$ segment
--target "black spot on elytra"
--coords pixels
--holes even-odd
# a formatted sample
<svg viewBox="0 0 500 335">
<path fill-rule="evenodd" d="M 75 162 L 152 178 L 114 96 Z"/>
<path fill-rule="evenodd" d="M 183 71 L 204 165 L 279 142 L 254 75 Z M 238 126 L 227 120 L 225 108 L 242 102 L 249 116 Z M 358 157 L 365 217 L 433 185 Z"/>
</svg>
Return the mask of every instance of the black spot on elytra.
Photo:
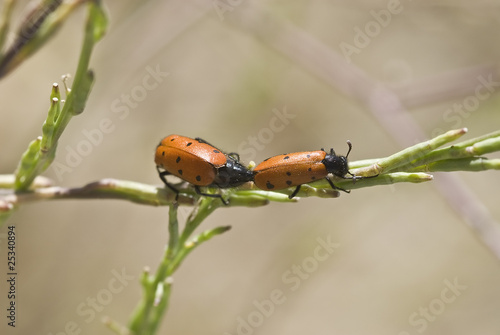
<svg viewBox="0 0 500 335">
<path fill-rule="evenodd" d="M 291 176 L 291 172 L 287 171 L 286 174 L 287 176 Z"/>
<path fill-rule="evenodd" d="M 165 156 L 165 151 L 162 151 L 162 156 Z"/>
<path fill-rule="evenodd" d="M 312 171 L 312 169 L 310 168 L 308 168 L 308 171 Z"/>
<path fill-rule="evenodd" d="M 199 175 L 197 175 L 196 178 L 197 181 L 201 181 L 201 176 Z"/>
<path fill-rule="evenodd" d="M 183 170 L 179 169 L 181 170 L 178 170 L 179 175 L 182 175 L 183 174 Z"/>
<path fill-rule="evenodd" d="M 175 138 L 173 138 L 172 137 L 171 142 L 175 140 Z"/>
<path fill-rule="evenodd" d="M 220 153 L 220 151 L 215 149 L 215 150 L 212 151 L 215 153 Z"/>
<path fill-rule="evenodd" d="M 268 181 L 266 183 L 266 188 L 269 189 L 273 189 L 275 186 Z"/>
<path fill-rule="evenodd" d="M 282 159 L 285 160 L 286 160 L 290 158 L 290 156 L 286 156 Z"/>
<path fill-rule="evenodd" d="M 185 145 L 188 147 L 192 145 L 192 142 L 189 142 Z"/>
<path fill-rule="evenodd" d="M 179 163 L 181 159 L 181 158 L 179 155 L 176 160 L 176 163 Z"/>
<path fill-rule="evenodd" d="M 310 158 L 310 155 L 308 154 L 305 156 L 308 158 Z"/>
<path fill-rule="evenodd" d="M 292 183 L 292 181 L 291 180 L 288 180 L 287 179 L 286 184 L 290 186 Z"/>
</svg>

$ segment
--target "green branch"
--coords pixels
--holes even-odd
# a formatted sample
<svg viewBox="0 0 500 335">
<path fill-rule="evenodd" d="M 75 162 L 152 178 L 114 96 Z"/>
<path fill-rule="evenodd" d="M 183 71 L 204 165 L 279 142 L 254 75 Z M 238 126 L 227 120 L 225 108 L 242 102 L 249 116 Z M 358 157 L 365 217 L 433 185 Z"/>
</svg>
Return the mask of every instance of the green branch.
<svg viewBox="0 0 500 335">
<path fill-rule="evenodd" d="M 44 172 L 54 160 L 58 141 L 61 135 L 72 117 L 81 113 L 84 108 L 93 83 L 94 77 L 92 71 L 88 68 L 92 51 L 94 46 L 104 34 L 106 27 L 106 17 L 98 1 L 90 1 L 89 5 L 84 38 L 76 73 L 72 88 L 67 94 L 67 99 L 61 110 L 61 98 L 58 85 L 53 86 L 51 94 L 51 104 L 48 112 L 48 116 L 42 128 L 42 136 L 31 142 L 27 150 L 23 155 L 17 169 L 15 186 L 16 190 L 24 191 L 28 189 L 36 176 Z"/>
<path fill-rule="evenodd" d="M 500 169 L 500 159 L 487 159 L 483 154 L 500 151 L 500 132 L 496 132 L 440 149 L 438 146 L 449 142 L 464 134 L 464 129 L 449 132 L 436 138 L 408 148 L 386 158 L 350 162 L 351 171 L 357 175 L 368 176 L 379 173 L 377 177 L 360 179 L 355 182 L 349 179 L 333 178 L 335 185 L 347 189 L 353 189 L 406 182 L 415 183 L 430 181 L 434 178 L 426 172 L 443 171 L 480 171 Z M 28 202 L 43 200 L 68 199 L 121 199 L 141 204 L 157 206 L 171 205 L 175 200 L 175 194 L 169 189 L 135 182 L 112 179 L 105 179 L 76 188 L 46 187 L 51 183 L 46 179 L 38 179 L 38 184 L 24 192 L 15 192 L 0 199 L 15 206 Z M 288 199 L 288 195 L 292 192 L 293 188 L 272 192 L 259 190 L 251 182 L 237 188 L 218 191 L 229 200 L 229 206 L 259 207 L 272 202 L 296 202 L 298 199 Z M 301 197 L 312 197 L 334 198 L 340 195 L 337 190 L 333 190 L 325 180 L 303 185 L 297 196 Z M 200 198 L 191 185 L 183 182 L 175 186 L 180 190 L 178 201 L 179 205 L 194 205 Z M 15 188 L 13 175 L 0 175 L 0 187 L 5 188 Z M 220 200 L 211 206 L 221 206 Z M 181 237 L 181 244 L 186 241 L 185 237 Z"/>
<path fill-rule="evenodd" d="M 496 131 L 485 135 L 457 143 L 457 144 L 441 148 L 437 144 L 441 145 L 452 141 L 466 133 L 468 129 L 465 128 L 457 130 L 453 130 L 435 138 L 404 150 L 396 154 L 384 159 L 373 159 L 358 161 L 349 164 L 353 172 L 359 175 L 371 175 L 376 171 L 423 172 L 472 171 L 499 170 L 500 160 L 483 157 L 483 155 L 495 152 L 500 152 L 500 131 Z M 428 149 L 433 146 L 433 150 Z M 381 166 L 386 168 L 380 169 Z"/>
<path fill-rule="evenodd" d="M 154 276 L 149 274 L 149 270 L 145 270 L 141 281 L 144 294 L 129 322 L 129 328 L 132 333 L 138 335 L 150 335 L 155 334 L 166 312 L 170 295 L 171 288 L 173 281 L 172 276 L 187 255 L 191 253 L 196 247 L 212 238 L 229 230 L 229 227 L 218 227 L 204 232 L 190 240 L 189 238 L 193 232 L 219 205 L 220 200 L 207 197 L 200 200 L 199 205 L 194 208 L 186 223 L 185 227 L 180 237 L 178 232 L 177 205 L 170 205 L 169 216 L 169 242 L 165 251 L 164 256 Z M 114 324 L 117 329 L 121 328 Z"/>
<path fill-rule="evenodd" d="M 467 131 L 466 127 L 461 129 L 452 130 L 427 141 L 422 142 L 405 149 L 386 158 L 379 159 L 364 168 L 360 168 L 355 171 L 357 175 L 368 176 L 380 175 L 395 170 L 400 167 L 404 166 L 427 155 L 437 148 L 445 144 L 453 141 L 465 134 Z M 397 171 L 405 171 L 401 169 Z"/>
<path fill-rule="evenodd" d="M 444 160 L 433 162 L 410 169 L 416 172 L 417 171 L 428 172 L 440 172 L 463 171 L 467 171 L 474 172 L 490 170 L 500 170 L 500 159 L 488 159 L 480 157 L 472 157 L 468 158 L 461 158 L 450 160 Z"/>
<path fill-rule="evenodd" d="M 500 132 L 495 132 L 470 140 L 458 143 L 458 144 L 435 150 L 424 156 L 420 159 L 413 162 L 406 168 L 417 167 L 419 166 L 437 162 L 457 163 L 456 170 L 457 172 L 463 165 L 459 162 L 464 162 L 461 158 L 468 158 L 473 159 L 486 154 L 500 151 Z M 440 171 L 438 170 L 429 170 L 432 171 Z M 467 169 L 466 171 L 471 171 Z"/>
</svg>

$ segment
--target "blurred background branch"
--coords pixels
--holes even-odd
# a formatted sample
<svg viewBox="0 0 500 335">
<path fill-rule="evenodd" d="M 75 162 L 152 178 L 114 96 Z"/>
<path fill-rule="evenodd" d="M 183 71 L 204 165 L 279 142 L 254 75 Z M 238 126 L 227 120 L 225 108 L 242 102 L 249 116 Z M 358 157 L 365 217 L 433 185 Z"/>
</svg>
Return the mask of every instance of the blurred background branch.
<svg viewBox="0 0 500 335">
<path fill-rule="evenodd" d="M 0 80 L 4 77 L 41 48 L 58 32 L 64 22 L 68 19 L 69 15 L 81 5 L 91 0 L 76 0 L 63 3 L 63 0 L 43 0 L 34 6 L 21 23 L 13 43 L 6 49 L 0 53 Z M 4 2 L 4 14 L 0 26 L 1 28 L 0 33 L 0 48 L 3 47 L 8 31 L 10 24 L 10 18 L 16 1 L 9 0 Z"/>
</svg>

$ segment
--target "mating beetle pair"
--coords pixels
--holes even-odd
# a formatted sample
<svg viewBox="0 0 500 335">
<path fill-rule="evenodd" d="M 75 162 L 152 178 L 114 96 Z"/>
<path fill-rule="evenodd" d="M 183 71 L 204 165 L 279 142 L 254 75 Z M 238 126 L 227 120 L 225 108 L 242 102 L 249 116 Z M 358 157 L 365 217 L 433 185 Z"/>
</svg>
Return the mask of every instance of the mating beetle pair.
<svg viewBox="0 0 500 335">
<path fill-rule="evenodd" d="M 164 184 L 178 195 L 179 191 L 166 180 L 165 176 L 171 174 L 176 176 L 194 185 L 196 192 L 201 195 L 220 198 L 224 204 L 228 204 L 220 194 L 201 193 L 200 186 L 227 188 L 235 187 L 252 180 L 259 189 L 274 191 L 296 186 L 295 190 L 289 196 L 290 200 L 297 195 L 302 184 L 322 179 L 326 179 L 332 188 L 349 192 L 339 187 L 335 186 L 328 176 L 330 173 L 340 178 L 357 180 L 361 178 L 354 175 L 349 171 L 347 158 L 352 148 L 352 144 L 348 141 L 349 150 L 345 156 L 337 156 L 332 148 L 328 154 L 324 150 L 308 152 L 300 152 L 275 156 L 267 159 L 258 165 L 253 170 L 249 170 L 239 162 L 239 155 L 235 153 L 225 153 L 207 142 L 199 138 L 193 139 L 177 135 L 169 135 L 161 141 L 156 150 L 155 161 L 159 175 Z"/>
</svg>

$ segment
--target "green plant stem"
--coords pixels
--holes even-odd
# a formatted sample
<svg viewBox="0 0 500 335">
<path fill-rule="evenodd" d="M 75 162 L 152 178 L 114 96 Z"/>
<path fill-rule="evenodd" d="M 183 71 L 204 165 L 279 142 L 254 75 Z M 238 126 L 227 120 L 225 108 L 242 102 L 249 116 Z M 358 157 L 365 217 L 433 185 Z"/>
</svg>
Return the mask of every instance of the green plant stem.
<svg viewBox="0 0 500 335">
<path fill-rule="evenodd" d="M 152 310 L 150 319 L 148 327 L 146 334 L 151 335 L 156 333 L 167 310 L 169 302 L 173 280 L 169 277 L 163 282 L 158 284 L 158 287 L 162 289 L 157 291 L 162 293 L 159 293 L 155 300 L 155 305 Z"/>
<path fill-rule="evenodd" d="M 82 187 L 73 188 L 57 187 L 56 186 L 48 187 L 49 180 L 45 178 L 40 178 L 37 185 L 33 185 L 33 189 L 25 192 L 12 192 L 1 197 L 0 199 L 7 200 L 15 205 L 20 205 L 31 202 L 46 200 L 77 199 L 118 199 L 130 201 L 135 203 L 156 206 L 163 206 L 168 205 L 174 202 L 176 195 L 168 189 L 162 186 L 159 187 L 147 184 L 130 181 L 107 178 L 102 180 L 90 183 Z M 242 206 L 251 207 L 262 206 L 268 204 L 270 199 L 280 199 L 285 196 L 283 195 L 277 197 L 269 192 L 262 192 L 258 191 L 256 196 L 252 195 L 253 190 L 233 191 L 229 197 L 230 202 L 228 207 L 235 206 Z M 194 205 L 196 201 L 200 196 L 191 188 L 182 188 L 177 201 L 181 205 Z M 3 180 L 3 188 L 12 188 L 12 183 L 13 175 L 0 175 L 0 184 Z M 270 194 L 268 199 L 266 194 Z"/>
<path fill-rule="evenodd" d="M 178 202 L 174 202 L 170 207 L 169 214 L 169 237 L 168 246 L 166 251 L 165 258 L 170 263 L 174 257 L 174 251 L 178 249 L 179 239 L 179 230 L 178 225 L 177 214 Z"/>
<path fill-rule="evenodd" d="M 417 156 L 419 158 L 401 165 L 397 168 L 390 170 L 395 171 L 404 171 L 411 172 L 416 171 L 415 168 L 419 166 L 429 164 L 427 163 L 448 160 L 455 160 L 461 158 L 470 158 L 472 157 L 500 151 L 500 131 L 496 131 L 491 133 L 467 140 L 454 145 L 443 148 L 440 148 L 427 153 L 419 151 L 417 151 Z M 352 170 L 366 171 L 366 169 L 362 169 L 376 164 L 383 159 L 379 158 L 376 158 L 374 159 L 369 159 L 352 162 L 349 165 Z M 392 156 L 400 154 L 398 153 Z"/>
<path fill-rule="evenodd" d="M 163 258 L 154 276 L 150 276 L 148 271 L 145 271 L 142 281 L 144 292 L 144 296 L 132 316 L 129 325 L 130 330 L 137 335 L 151 335 L 156 332 L 167 309 L 173 280 L 171 277 L 180 265 L 186 256 L 202 243 L 229 230 L 229 227 L 219 227 L 203 232 L 188 242 L 188 240 L 194 231 L 219 205 L 220 200 L 207 197 L 200 200 L 199 204 L 195 206 L 187 221 L 182 233 L 179 237 L 177 214 L 177 204 L 171 204 L 169 212 L 169 241 Z"/>
<path fill-rule="evenodd" d="M 106 327 L 118 335 L 130 335 L 130 333 L 128 329 L 114 320 L 108 317 L 103 317 L 102 321 Z"/>
<path fill-rule="evenodd" d="M 0 175 L 0 189 L 14 189 L 15 185 L 15 180 L 16 176 L 12 174 L 9 174 L 5 175 Z M 31 189 L 49 187 L 53 185 L 53 181 L 48 178 L 41 176 L 37 176 L 31 185 Z"/>
<path fill-rule="evenodd" d="M 218 199 L 212 199 L 208 197 L 201 198 L 201 200 L 199 205 L 195 207 L 188 218 L 186 225 L 182 233 L 179 238 L 179 242 L 178 244 L 179 248 L 183 248 L 188 239 L 194 231 L 208 215 L 209 215 L 216 209 L 221 206 L 222 206 L 222 202 Z"/>
<path fill-rule="evenodd" d="M 169 243 L 166 248 L 164 256 L 155 275 L 150 277 L 148 269 L 144 272 L 142 282 L 144 294 L 143 299 L 139 304 L 129 323 L 130 330 L 137 334 L 153 334 L 151 327 L 151 315 L 154 308 L 159 307 L 163 310 L 167 306 L 166 302 L 160 303 L 163 300 L 168 300 L 170 290 L 171 282 L 164 286 L 166 279 L 171 274 L 169 265 L 172 260 L 177 245 L 178 237 L 178 233 L 177 204 L 171 204 L 169 211 Z M 167 289 L 167 295 L 163 295 L 165 289 Z"/>
<path fill-rule="evenodd" d="M 139 328 L 145 334 L 154 334 L 166 309 L 170 295 L 172 280 L 167 280 L 173 273 L 170 269 L 170 264 L 175 255 L 174 253 L 177 247 L 178 241 L 178 226 L 177 211 L 178 205 L 175 203 L 170 205 L 169 216 L 169 243 L 166 248 L 165 254 L 161 262 L 154 278 L 153 277 L 150 284 L 146 288 L 150 290 L 144 294 L 147 298 Z"/>
<path fill-rule="evenodd" d="M 358 180 L 355 182 L 349 179 L 334 179 L 333 181 L 334 185 L 347 190 L 353 189 L 357 189 L 374 186 L 385 185 L 405 182 L 416 183 L 426 182 L 433 180 L 433 176 L 426 173 L 417 172 L 413 173 L 401 172 L 395 172 L 380 175 L 374 178 L 367 178 Z M 322 180 L 309 184 L 310 187 L 314 186 L 320 189 L 326 188 L 331 186 L 326 181 Z M 302 187 L 298 194 L 300 196 L 302 189 Z"/>
<path fill-rule="evenodd" d="M 363 176 L 374 176 L 389 172 L 409 163 L 424 156 L 433 150 L 445 144 L 455 140 L 463 135 L 467 132 L 467 128 L 461 128 L 463 129 L 452 130 L 427 141 L 414 145 L 388 157 L 379 160 L 375 163 L 367 167 L 358 169 L 357 174 Z"/>
<path fill-rule="evenodd" d="M 450 160 L 445 160 L 434 162 L 428 164 L 415 167 L 411 169 L 412 171 L 431 172 L 440 172 L 463 171 L 467 171 L 474 172 L 490 170 L 500 170 L 500 159 L 488 159 L 480 157 L 471 157 L 469 158 L 462 158 Z"/>
<path fill-rule="evenodd" d="M 231 226 L 221 226 L 203 232 L 186 243 L 185 242 L 184 247 L 179 249 L 177 254 L 175 258 L 172 263 L 172 271 L 175 271 L 181 264 L 184 259 L 197 247 L 202 243 L 209 240 L 213 237 L 221 234 L 231 229 Z"/>
<path fill-rule="evenodd" d="M 29 148 L 23 155 L 16 172 L 16 190 L 25 191 L 29 188 L 35 177 L 47 169 L 54 159 L 58 141 L 65 128 L 73 116 L 80 114 L 83 110 L 93 83 L 93 73 L 88 69 L 91 55 L 94 46 L 103 35 L 106 28 L 106 17 L 98 1 L 90 1 L 89 4 L 84 37 L 74 81 L 71 91 L 68 93 L 67 100 L 61 110 L 60 107 L 60 94 L 57 86 L 53 87 L 51 95 L 51 103 L 47 118 L 42 129 L 43 131 L 42 137 L 38 138 L 30 144 Z"/>
<path fill-rule="evenodd" d="M 434 162 L 448 160 L 451 162 L 461 158 L 470 158 L 475 156 L 479 156 L 494 152 L 500 151 L 500 132 L 494 132 L 489 134 L 453 145 L 435 150 L 420 158 L 404 166 L 400 167 L 402 169 L 408 170 L 414 167 Z"/>
<path fill-rule="evenodd" d="M 334 178 L 332 180 L 336 186 L 346 189 L 353 189 L 404 182 L 418 183 L 432 180 L 432 176 L 422 172 L 445 171 L 470 171 L 499 170 L 499 160 L 475 156 L 500 151 L 500 132 L 496 132 L 440 149 L 436 147 L 462 135 L 466 129 L 458 129 L 447 133 L 436 138 L 411 147 L 386 158 L 357 161 L 350 163 L 351 172 L 357 175 L 371 175 L 381 167 L 394 172 L 380 174 L 376 177 L 357 180 Z M 128 181 L 109 179 L 105 179 L 76 188 L 49 187 L 48 179 L 39 179 L 38 184 L 32 185 L 31 189 L 23 192 L 13 192 L 0 197 L 0 220 L 7 217 L 12 209 L 23 203 L 44 200 L 67 199 L 120 199 L 142 204 L 157 206 L 169 205 L 175 201 L 175 194 L 166 188 Z M 226 190 L 219 190 L 224 198 L 229 201 L 229 207 L 237 206 L 254 207 L 267 205 L 270 201 L 279 202 L 294 202 L 298 199 L 287 199 L 293 188 L 273 192 L 258 190 L 253 183 L 247 183 L 237 188 Z M 333 190 L 324 179 L 310 184 L 302 185 L 297 197 L 308 197 L 313 196 L 327 198 L 337 197 L 341 194 L 337 190 Z M 183 205 L 194 205 L 200 197 L 188 183 L 181 183 L 176 186 L 179 191 L 178 204 Z M 12 175 L 0 175 L 0 188 L 15 188 Z M 42 139 L 36 139 L 24 156 L 32 155 L 40 150 Z M 58 110 L 53 108 L 50 113 L 56 115 Z M 28 164 L 29 160 L 22 159 L 22 164 Z M 181 243 L 187 242 L 183 236 Z M 54 99 L 58 92 L 53 92 Z M 22 166 L 28 170 L 30 166 Z"/>
</svg>

